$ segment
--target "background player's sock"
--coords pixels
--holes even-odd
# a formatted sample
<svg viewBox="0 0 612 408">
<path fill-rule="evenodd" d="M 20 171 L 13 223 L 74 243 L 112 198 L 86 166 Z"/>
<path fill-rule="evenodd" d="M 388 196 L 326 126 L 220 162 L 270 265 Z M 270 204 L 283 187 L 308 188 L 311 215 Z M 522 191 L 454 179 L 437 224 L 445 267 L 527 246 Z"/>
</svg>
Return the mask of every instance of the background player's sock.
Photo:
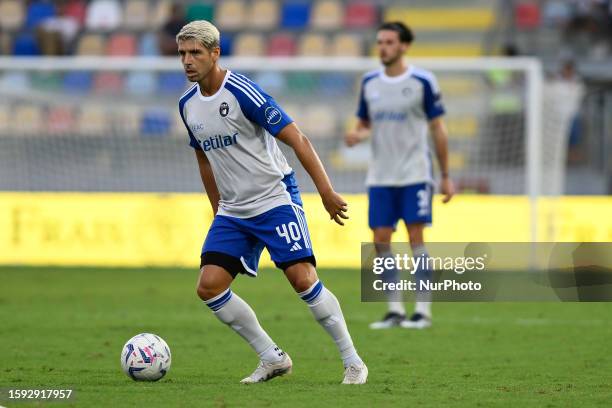
<svg viewBox="0 0 612 408">
<path fill-rule="evenodd" d="M 427 266 L 427 262 L 428 254 L 425 245 L 416 245 L 412 246 L 413 258 L 421 258 L 419 265 L 415 272 L 415 278 L 417 282 L 417 288 L 420 287 L 420 281 L 430 281 L 432 277 L 432 273 Z M 415 312 L 431 318 L 431 291 L 417 291 L 416 300 Z"/>
<path fill-rule="evenodd" d="M 340 352 L 343 363 L 345 368 L 352 363 L 358 364 L 362 364 L 362 361 L 353 345 L 352 340 L 347 328 L 340 306 L 336 297 L 318 280 L 307 290 L 298 294 L 308 305 L 315 318 L 334 340 Z"/>
<path fill-rule="evenodd" d="M 406 314 L 403 302 L 403 297 L 401 291 L 386 291 L 386 294 L 388 302 L 388 308 L 389 312 L 396 313 L 400 315 L 404 315 Z M 390 283 L 396 283 L 399 281 L 399 277 L 398 270 L 395 268 L 385 269 L 382 275 L 383 282 Z M 390 251 L 385 253 L 378 255 L 383 258 L 394 258 Z"/>
<path fill-rule="evenodd" d="M 247 341 L 248 343 L 263 360 L 274 362 L 279 361 L 284 353 L 272 340 L 267 333 L 263 330 L 258 321 L 252 308 L 229 288 L 215 297 L 205 301 L 206 305 L 211 309 L 219 320 L 226 324 Z"/>
</svg>

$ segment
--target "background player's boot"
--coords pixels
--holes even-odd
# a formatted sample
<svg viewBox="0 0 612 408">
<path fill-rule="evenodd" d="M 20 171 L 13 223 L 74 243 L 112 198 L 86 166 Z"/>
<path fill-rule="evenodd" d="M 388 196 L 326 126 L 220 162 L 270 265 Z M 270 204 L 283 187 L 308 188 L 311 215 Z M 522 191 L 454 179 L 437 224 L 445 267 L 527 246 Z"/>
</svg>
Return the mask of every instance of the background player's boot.
<svg viewBox="0 0 612 408">
<path fill-rule="evenodd" d="M 405 315 L 394 312 L 388 312 L 381 321 L 374 322 L 369 325 L 370 329 L 387 329 L 395 327 L 399 327 L 406 319 Z"/>
<path fill-rule="evenodd" d="M 288 354 L 284 353 L 283 357 L 278 361 L 272 362 L 261 360 L 258 366 L 252 374 L 240 381 L 243 384 L 250 384 L 267 381 L 275 377 L 291 373 L 292 367 L 292 361 Z"/>
<path fill-rule="evenodd" d="M 360 363 L 353 363 L 346 367 L 345 371 L 345 375 L 342 384 L 365 384 L 367 380 L 368 374 L 368 370 L 366 365 L 362 362 Z"/>
<path fill-rule="evenodd" d="M 422 329 L 430 327 L 432 323 L 430 318 L 424 314 L 418 313 L 414 313 L 410 319 L 402 321 L 400 326 L 403 328 L 418 329 Z"/>
</svg>

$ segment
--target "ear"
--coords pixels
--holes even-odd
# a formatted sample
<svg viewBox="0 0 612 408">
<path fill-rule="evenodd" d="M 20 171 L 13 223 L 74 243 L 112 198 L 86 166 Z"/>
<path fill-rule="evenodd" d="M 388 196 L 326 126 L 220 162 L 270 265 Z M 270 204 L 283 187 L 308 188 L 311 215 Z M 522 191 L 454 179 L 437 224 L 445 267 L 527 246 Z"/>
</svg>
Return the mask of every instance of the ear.
<svg viewBox="0 0 612 408">
<path fill-rule="evenodd" d="M 217 61 L 220 57 L 220 47 L 216 47 L 211 51 L 211 55 L 214 62 L 218 62 Z"/>
</svg>

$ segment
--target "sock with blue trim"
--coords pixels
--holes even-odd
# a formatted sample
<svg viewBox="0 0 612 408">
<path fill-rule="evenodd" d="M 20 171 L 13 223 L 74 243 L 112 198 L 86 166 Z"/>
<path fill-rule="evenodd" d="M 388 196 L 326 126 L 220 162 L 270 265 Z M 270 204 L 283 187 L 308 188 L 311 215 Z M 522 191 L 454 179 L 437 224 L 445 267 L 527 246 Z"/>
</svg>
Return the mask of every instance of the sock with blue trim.
<svg viewBox="0 0 612 408">
<path fill-rule="evenodd" d="M 351 337 L 349 333 L 337 298 L 318 280 L 308 289 L 298 294 L 308 305 L 315 318 L 333 339 L 339 349 L 345 368 L 352 363 L 360 364 L 362 361 L 353 345 Z"/>
<path fill-rule="evenodd" d="M 205 301 L 205 303 L 214 313 L 219 320 L 227 325 L 245 339 L 262 360 L 274 362 L 281 360 L 284 353 L 272 340 L 260 325 L 252 308 L 242 299 L 228 288 L 228 289 L 215 297 Z"/>
<path fill-rule="evenodd" d="M 417 283 L 419 289 L 421 282 L 431 281 L 432 277 L 432 272 L 427 266 L 428 253 L 426 247 L 423 245 L 416 245 L 412 247 L 413 257 L 416 258 L 421 258 L 419 266 L 415 272 L 415 278 Z M 417 291 L 416 295 L 415 312 L 431 318 L 432 315 L 431 310 L 431 291 Z"/>
</svg>

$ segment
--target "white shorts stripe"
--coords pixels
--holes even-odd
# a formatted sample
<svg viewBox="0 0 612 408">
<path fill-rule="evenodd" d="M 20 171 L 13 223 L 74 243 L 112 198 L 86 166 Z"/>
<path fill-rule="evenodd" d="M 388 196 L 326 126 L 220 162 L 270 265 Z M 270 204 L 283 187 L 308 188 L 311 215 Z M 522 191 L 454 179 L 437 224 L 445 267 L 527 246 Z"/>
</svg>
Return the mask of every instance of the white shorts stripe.
<svg viewBox="0 0 612 408">
<path fill-rule="evenodd" d="M 230 74 L 240 82 L 243 83 L 257 95 L 262 101 L 262 103 L 265 103 L 266 99 L 253 85 L 253 83 L 247 78 L 242 75 L 234 73 Z"/>
<path fill-rule="evenodd" d="M 232 75 L 230 75 L 230 79 L 235 83 L 242 85 L 247 91 L 261 103 L 264 104 L 266 100 L 263 97 L 254 87 L 245 81 L 236 76 Z"/>
<path fill-rule="evenodd" d="M 229 83 L 242 91 L 257 107 L 261 107 L 261 103 L 248 93 L 243 87 L 236 83 L 232 81 L 231 76 L 228 80 L 228 84 Z"/>
<path fill-rule="evenodd" d="M 292 205 L 293 210 L 296 214 L 300 228 L 301 229 L 304 242 L 307 248 L 312 248 L 311 244 L 307 226 L 305 218 L 302 213 L 302 211 L 300 207 L 296 205 Z"/>
</svg>

